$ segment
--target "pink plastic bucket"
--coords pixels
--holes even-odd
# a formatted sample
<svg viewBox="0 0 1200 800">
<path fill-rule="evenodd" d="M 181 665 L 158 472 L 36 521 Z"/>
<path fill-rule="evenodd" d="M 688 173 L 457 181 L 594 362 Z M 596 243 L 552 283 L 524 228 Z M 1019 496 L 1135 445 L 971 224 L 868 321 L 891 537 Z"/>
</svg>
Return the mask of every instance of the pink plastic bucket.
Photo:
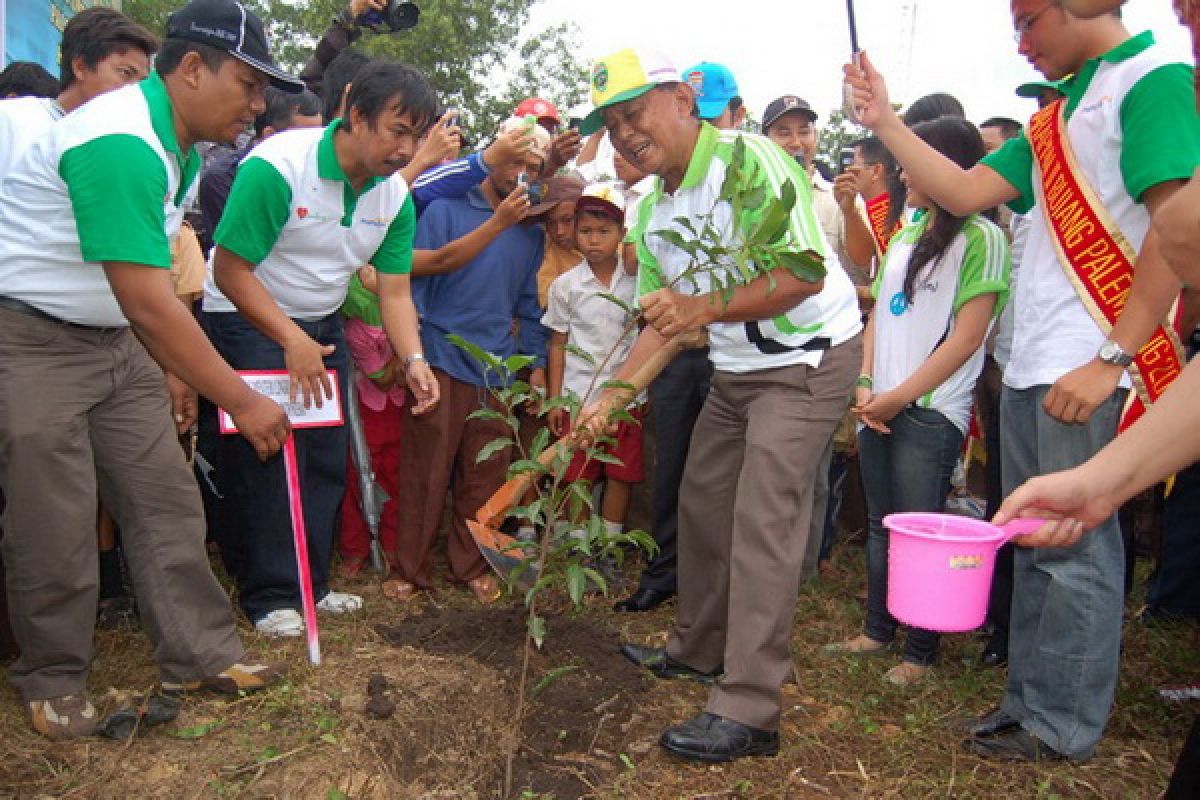
<svg viewBox="0 0 1200 800">
<path fill-rule="evenodd" d="M 1046 521 L 1037 519 L 1018 519 L 1001 528 L 986 522 L 956 515 L 932 513 L 896 513 L 883 518 L 889 532 L 889 554 L 887 608 L 896 619 L 911 626 L 942 632 L 961 632 L 973 630 L 983 624 L 986 614 L 996 552 L 1011 536 L 1037 531 Z"/>
</svg>

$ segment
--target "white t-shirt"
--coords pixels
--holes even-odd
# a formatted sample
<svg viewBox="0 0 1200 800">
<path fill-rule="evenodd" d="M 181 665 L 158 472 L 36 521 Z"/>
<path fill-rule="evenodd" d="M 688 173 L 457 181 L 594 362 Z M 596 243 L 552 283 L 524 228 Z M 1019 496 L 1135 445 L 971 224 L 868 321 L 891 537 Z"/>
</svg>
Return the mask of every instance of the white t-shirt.
<svg viewBox="0 0 1200 800">
<path fill-rule="evenodd" d="M 66 113 L 53 98 L 20 97 L 0 100 L 0 182 L 9 175 L 19 159 L 33 143 L 44 136 L 52 124 L 63 117 Z"/>
<path fill-rule="evenodd" d="M 954 329 L 956 314 L 966 302 L 982 294 L 998 293 L 998 314 L 1007 296 L 1010 261 L 1009 247 L 1000 228 L 983 217 L 971 216 L 935 265 L 923 265 L 914 284 L 913 299 L 909 302 L 903 288 L 911 254 L 929 219 L 929 215 L 903 229 L 894 236 L 872 291 L 877 299 L 874 315 L 873 390 L 877 395 L 898 387 L 921 366 Z M 985 349 L 982 343 L 960 368 L 943 383 L 916 401 L 916 406 L 940 411 L 965 434 L 968 427 L 975 385 L 982 369 Z"/>
<path fill-rule="evenodd" d="M 597 397 L 606 381 L 610 380 L 618 367 L 625 361 L 638 333 L 636 326 L 630 326 L 631 315 L 618 304 L 605 297 L 606 292 L 618 298 L 630 308 L 635 306 L 636 277 L 627 274 L 619 256 L 610 284 L 606 285 L 597 278 L 586 260 L 556 278 L 549 287 L 547 309 L 541 321 L 550 330 L 567 335 L 567 343 L 594 357 L 595 365 L 569 350 L 565 354 L 563 393 L 576 395 L 583 405 Z M 637 402 L 645 402 L 644 393 Z"/>
</svg>

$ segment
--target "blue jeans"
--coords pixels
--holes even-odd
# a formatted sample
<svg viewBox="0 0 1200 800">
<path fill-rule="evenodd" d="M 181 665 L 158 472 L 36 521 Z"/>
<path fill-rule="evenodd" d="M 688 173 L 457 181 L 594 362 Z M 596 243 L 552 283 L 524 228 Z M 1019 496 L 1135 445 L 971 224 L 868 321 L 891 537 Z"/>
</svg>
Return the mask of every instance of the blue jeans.
<svg viewBox="0 0 1200 800">
<path fill-rule="evenodd" d="M 251 446 L 240 435 L 221 436 L 215 465 L 224 495 L 216 537 L 227 565 L 234 565 L 241 607 L 251 621 L 257 621 L 273 610 L 301 608 L 287 487 L 282 452 L 262 463 Z M 314 596 L 318 601 L 328 593 L 328 576 L 340 505 L 344 496 L 348 439 L 346 426 L 294 431 Z M 238 313 L 206 313 L 205 326 L 218 352 L 237 370 L 285 369 L 283 349 Z M 335 351 L 324 359 L 326 367 L 337 370 L 340 395 L 344 399 L 349 358 L 341 318 L 336 313 L 316 322 L 294 321 L 321 345 L 335 345 Z"/>
<path fill-rule="evenodd" d="M 1068 548 L 1016 548 L 1009 642 L 1009 674 L 1002 708 L 1038 739 L 1061 753 L 1076 758 L 1089 758 L 1102 734 L 1113 700 L 1117 679 L 1124 594 L 1124 545 L 1115 515 Z M 1127 391 L 1117 390 L 1096 409 L 1086 425 L 1064 425 L 1046 414 L 1042 404 L 1050 387 L 1042 385 L 1019 391 L 1005 386 L 1001 396 L 1002 469 L 1006 495 L 1032 477 L 1078 466 L 1092 457 L 1114 437 Z"/>
<path fill-rule="evenodd" d="M 888 423 L 891 433 L 885 436 L 865 427 L 859 433 L 859 458 L 868 516 L 867 566 L 868 584 L 867 611 L 864 634 L 877 641 L 887 643 L 893 641 L 899 622 L 886 610 L 889 534 L 883 523 L 884 516 L 897 512 L 940 512 L 944 510 L 952 473 L 962 448 L 963 435 L 951 421 L 938 411 L 909 406 Z M 936 632 L 910 627 L 905 643 L 903 660 L 927 666 L 936 660 L 940 635 Z"/>
</svg>

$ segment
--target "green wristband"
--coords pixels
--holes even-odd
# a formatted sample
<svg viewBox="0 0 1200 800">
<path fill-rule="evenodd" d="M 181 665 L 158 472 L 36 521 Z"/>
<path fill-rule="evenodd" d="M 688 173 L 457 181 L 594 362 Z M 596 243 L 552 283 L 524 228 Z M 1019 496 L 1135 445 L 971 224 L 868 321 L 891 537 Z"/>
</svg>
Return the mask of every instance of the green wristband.
<svg viewBox="0 0 1200 800">
<path fill-rule="evenodd" d="M 860 374 L 854 383 L 857 388 L 864 388 L 869 389 L 873 388 L 873 381 L 872 376 L 864 374 Z"/>
</svg>

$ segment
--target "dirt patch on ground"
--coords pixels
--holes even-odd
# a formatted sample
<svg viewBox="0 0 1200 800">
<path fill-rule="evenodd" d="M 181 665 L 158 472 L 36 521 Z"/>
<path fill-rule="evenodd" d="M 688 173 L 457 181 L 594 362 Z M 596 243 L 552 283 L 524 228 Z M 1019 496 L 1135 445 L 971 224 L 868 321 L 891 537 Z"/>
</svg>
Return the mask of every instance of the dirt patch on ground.
<svg viewBox="0 0 1200 800">
<path fill-rule="evenodd" d="M 513 771 L 513 786 L 561 798 L 580 797 L 607 783 L 624 768 L 621 758 L 634 727 L 644 718 L 636 711 L 647 694 L 652 679 L 632 667 L 618 652 L 619 641 L 615 632 L 584 616 L 569 620 L 548 620 L 552 631 L 541 650 L 531 653 L 527 693 L 530 697 L 519 736 L 520 744 Z M 376 631 L 391 645 L 455 659 L 461 669 L 465 661 L 479 664 L 481 672 L 499 678 L 499 691 L 486 699 L 509 723 L 497 729 L 512 733 L 525 627 L 522 608 L 475 609 L 468 611 L 431 608 L 399 625 L 379 625 Z M 407 723 L 410 740 L 400 757 L 412 764 L 426 762 L 445 744 L 446 716 L 419 727 Z M 482 795 L 499 797 L 505 770 L 505 742 L 490 741 L 478 750 Z M 465 708 L 443 710 L 470 716 L 478 713 L 478 705 L 472 702 Z M 455 705 L 456 699 L 446 696 L 446 702 Z M 493 796 L 486 787 L 495 787 Z"/>
</svg>

